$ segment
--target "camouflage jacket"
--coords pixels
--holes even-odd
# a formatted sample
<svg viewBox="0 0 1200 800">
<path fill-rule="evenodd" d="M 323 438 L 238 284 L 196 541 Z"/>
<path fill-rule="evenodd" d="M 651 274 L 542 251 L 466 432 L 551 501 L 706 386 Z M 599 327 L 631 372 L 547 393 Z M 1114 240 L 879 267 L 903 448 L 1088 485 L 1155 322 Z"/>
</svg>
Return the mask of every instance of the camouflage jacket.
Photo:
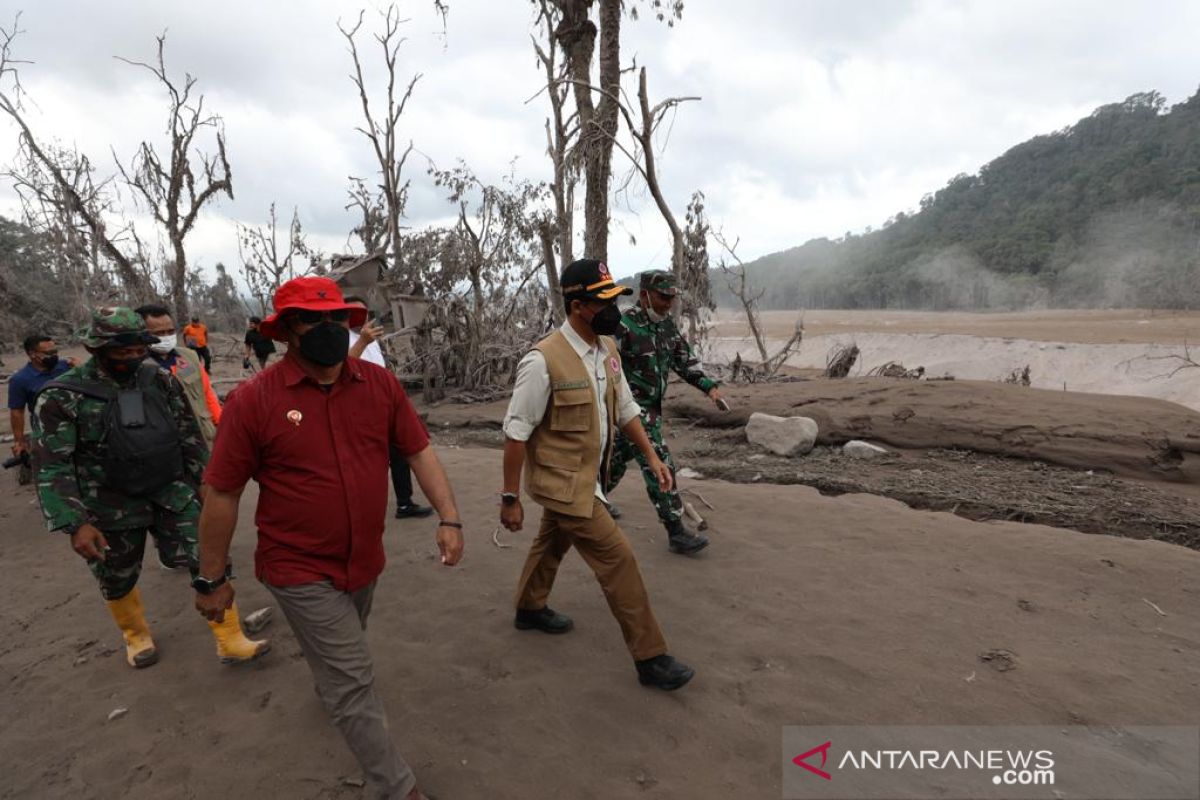
<svg viewBox="0 0 1200 800">
<path fill-rule="evenodd" d="M 669 373 L 673 370 L 688 383 L 706 393 L 719 384 L 705 375 L 691 347 L 679 329 L 673 317 L 669 316 L 661 322 L 653 322 L 643 308 L 636 306 L 623 314 L 623 327 L 617 338 L 621 354 L 624 372 L 634 397 L 643 410 L 659 411 L 667 389 Z"/>
<path fill-rule="evenodd" d="M 183 479 L 172 482 L 144 497 L 131 497 L 106 486 L 102 469 L 105 453 L 103 417 L 107 402 L 61 388 L 47 388 L 39 395 L 35 410 L 40 426 L 33 448 L 33 462 L 36 473 L 37 492 L 48 529 L 54 530 L 70 525 L 91 522 L 104 530 L 146 526 L 153 523 L 155 507 L 169 511 L 181 511 L 195 500 L 209 452 L 180 383 L 168 372 L 160 370 L 159 375 L 171 410 L 179 426 L 185 473 Z M 94 358 L 60 376 L 62 380 L 98 381 L 117 386 L 114 380 L 101 372 Z"/>
</svg>

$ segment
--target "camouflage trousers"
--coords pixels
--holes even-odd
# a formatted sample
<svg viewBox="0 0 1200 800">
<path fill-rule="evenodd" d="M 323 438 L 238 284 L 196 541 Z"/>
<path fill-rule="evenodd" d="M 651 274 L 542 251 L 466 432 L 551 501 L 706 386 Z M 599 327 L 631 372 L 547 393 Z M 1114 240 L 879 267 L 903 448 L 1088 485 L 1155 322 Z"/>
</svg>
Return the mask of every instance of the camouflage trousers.
<svg viewBox="0 0 1200 800">
<path fill-rule="evenodd" d="M 198 575 L 198 526 L 200 503 L 194 500 L 181 513 L 155 508 L 153 523 L 149 526 L 130 528 L 101 528 L 109 547 L 104 560 L 91 560 L 87 564 L 99 583 L 104 600 L 118 600 L 134 589 L 141 573 L 147 535 L 151 535 L 164 561 L 170 564 L 170 559 L 179 554 L 185 555 L 192 577 Z"/>
<path fill-rule="evenodd" d="M 657 478 L 650 469 L 644 456 L 634 443 L 621 433 L 617 433 L 610 466 L 610 476 L 605 488 L 606 494 L 616 488 L 626 471 L 628 462 L 632 459 L 636 459 L 641 469 L 648 497 L 655 508 L 660 521 L 667 523 L 678 521 L 682 517 L 683 503 L 680 494 L 674 487 L 676 468 L 672 455 L 663 440 L 661 414 L 656 410 L 642 410 L 641 418 L 642 424 L 658 456 L 670 468 L 673 484 L 672 490 L 664 492 L 660 489 Z"/>
</svg>

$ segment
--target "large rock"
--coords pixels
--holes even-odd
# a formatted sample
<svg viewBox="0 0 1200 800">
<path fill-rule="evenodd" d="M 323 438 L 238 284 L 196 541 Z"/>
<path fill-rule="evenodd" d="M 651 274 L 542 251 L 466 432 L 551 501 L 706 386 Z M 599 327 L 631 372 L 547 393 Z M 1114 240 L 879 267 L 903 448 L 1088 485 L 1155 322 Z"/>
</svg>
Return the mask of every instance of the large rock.
<svg viewBox="0 0 1200 800">
<path fill-rule="evenodd" d="M 853 440 L 846 443 L 843 447 L 843 452 L 849 457 L 861 459 L 873 459 L 888 455 L 889 451 L 884 448 L 862 440 Z"/>
<path fill-rule="evenodd" d="M 818 425 L 814 420 L 807 417 L 781 417 L 755 412 L 750 416 L 745 432 L 749 442 L 764 448 L 778 455 L 789 457 L 808 454 L 813 448 L 818 434 Z"/>
</svg>

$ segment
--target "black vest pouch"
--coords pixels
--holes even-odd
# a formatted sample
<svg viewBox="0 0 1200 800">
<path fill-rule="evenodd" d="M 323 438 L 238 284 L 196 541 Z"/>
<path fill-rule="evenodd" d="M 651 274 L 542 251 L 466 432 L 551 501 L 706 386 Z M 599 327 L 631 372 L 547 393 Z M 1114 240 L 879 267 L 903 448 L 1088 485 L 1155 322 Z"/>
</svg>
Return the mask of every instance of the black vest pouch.
<svg viewBox="0 0 1200 800">
<path fill-rule="evenodd" d="M 144 395 L 141 389 L 136 389 L 119 391 L 117 399 L 120 425 L 125 428 L 140 428 L 146 426 Z"/>
</svg>

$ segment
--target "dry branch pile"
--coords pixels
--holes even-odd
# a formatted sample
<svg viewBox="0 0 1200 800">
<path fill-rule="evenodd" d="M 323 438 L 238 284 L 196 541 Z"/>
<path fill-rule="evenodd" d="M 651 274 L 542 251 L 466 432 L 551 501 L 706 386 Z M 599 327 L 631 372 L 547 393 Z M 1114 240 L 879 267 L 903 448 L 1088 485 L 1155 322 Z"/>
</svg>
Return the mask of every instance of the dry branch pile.
<svg viewBox="0 0 1200 800">
<path fill-rule="evenodd" d="M 830 378 L 844 378 L 848 376 L 858 359 L 860 351 L 857 345 L 852 344 L 836 348 L 827 356 L 827 364 L 824 375 Z"/>
</svg>

